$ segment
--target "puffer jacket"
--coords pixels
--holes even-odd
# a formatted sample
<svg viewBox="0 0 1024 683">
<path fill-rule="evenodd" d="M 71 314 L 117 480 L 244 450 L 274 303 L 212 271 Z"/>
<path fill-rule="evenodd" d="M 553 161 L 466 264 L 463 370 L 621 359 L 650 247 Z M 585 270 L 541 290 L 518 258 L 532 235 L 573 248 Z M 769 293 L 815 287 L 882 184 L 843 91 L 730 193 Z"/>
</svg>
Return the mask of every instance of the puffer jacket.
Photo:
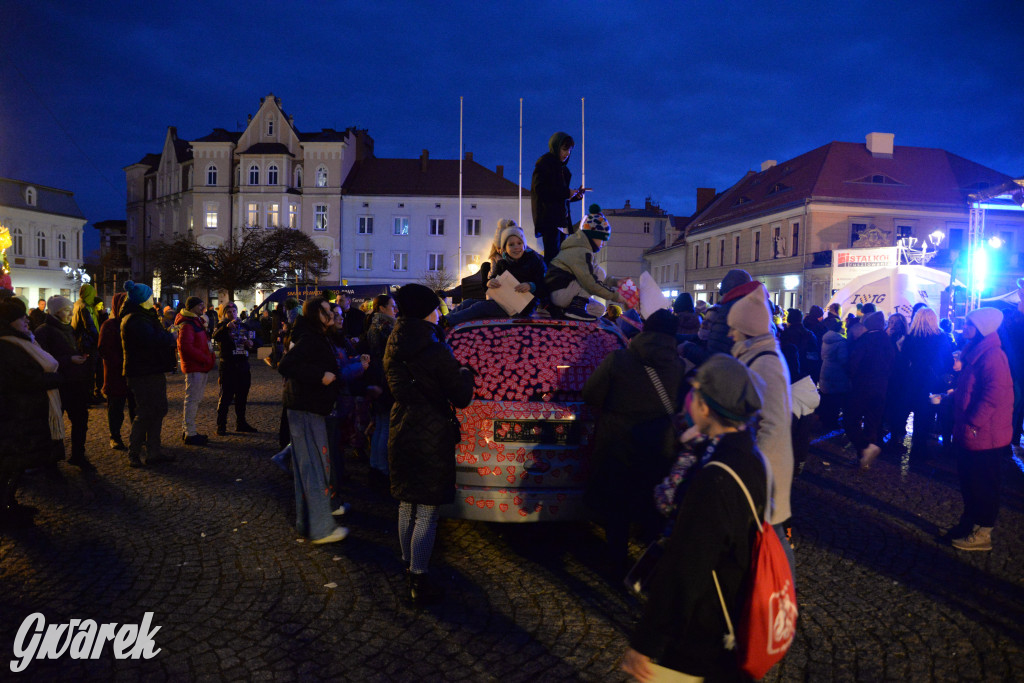
<svg viewBox="0 0 1024 683">
<path fill-rule="evenodd" d="M 473 397 L 474 381 L 471 370 L 461 367 L 448 346 L 439 338 L 436 326 L 421 319 L 400 316 L 387 342 L 384 360 L 384 369 L 388 385 L 395 402 L 391 410 L 388 449 L 392 496 L 400 501 L 429 505 L 442 505 L 455 499 L 455 448 L 461 437 L 453 406 L 461 409 L 469 405 Z"/>
<path fill-rule="evenodd" d="M 819 390 L 824 394 L 841 394 L 848 393 L 852 387 L 849 375 L 849 341 L 836 331 L 827 331 L 824 336 L 822 342 L 822 365 L 819 383 Z"/>
<path fill-rule="evenodd" d="M 991 333 L 965 349 L 961 358 L 962 366 L 954 395 L 954 440 L 964 448 L 971 451 L 987 450 L 1006 446 L 1010 444 L 1012 436 L 1013 389 L 1008 360 L 1002 349 L 999 334 Z"/>
<path fill-rule="evenodd" d="M 125 302 L 121 312 L 121 336 L 124 359 L 124 377 L 131 377 L 170 372 L 175 368 L 175 337 L 164 328 L 159 315 L 153 308 L 144 308 L 137 303 Z"/>
<path fill-rule="evenodd" d="M 201 318 L 187 310 L 183 309 L 176 317 L 174 322 L 179 328 L 179 335 L 177 341 L 177 346 L 180 358 L 180 366 L 183 373 L 207 373 L 214 367 L 216 359 L 210 348 L 206 327 L 206 317 Z"/>
</svg>

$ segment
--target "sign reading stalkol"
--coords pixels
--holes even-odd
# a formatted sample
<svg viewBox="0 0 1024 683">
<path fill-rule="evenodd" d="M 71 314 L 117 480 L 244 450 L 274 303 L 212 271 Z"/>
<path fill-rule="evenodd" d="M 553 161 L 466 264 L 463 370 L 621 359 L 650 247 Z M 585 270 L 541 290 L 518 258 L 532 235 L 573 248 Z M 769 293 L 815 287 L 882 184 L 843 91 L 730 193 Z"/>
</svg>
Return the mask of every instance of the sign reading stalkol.
<svg viewBox="0 0 1024 683">
<path fill-rule="evenodd" d="M 22 623 L 15 638 L 13 653 L 16 659 L 10 661 L 10 670 L 16 673 L 24 671 L 32 659 L 57 659 L 65 655 L 75 659 L 99 659 L 107 642 L 111 642 L 115 659 L 151 659 L 162 650 L 155 648 L 154 637 L 161 627 L 152 627 L 153 612 L 146 612 L 141 624 L 124 624 L 119 627 L 116 623 L 97 624 L 93 619 L 71 619 L 69 623 L 47 625 L 43 613 L 30 614 Z"/>
<path fill-rule="evenodd" d="M 855 278 L 878 268 L 894 267 L 898 265 L 897 247 L 881 247 L 877 248 L 857 248 L 832 250 L 832 281 L 831 288 L 833 292 L 843 288 Z"/>
</svg>

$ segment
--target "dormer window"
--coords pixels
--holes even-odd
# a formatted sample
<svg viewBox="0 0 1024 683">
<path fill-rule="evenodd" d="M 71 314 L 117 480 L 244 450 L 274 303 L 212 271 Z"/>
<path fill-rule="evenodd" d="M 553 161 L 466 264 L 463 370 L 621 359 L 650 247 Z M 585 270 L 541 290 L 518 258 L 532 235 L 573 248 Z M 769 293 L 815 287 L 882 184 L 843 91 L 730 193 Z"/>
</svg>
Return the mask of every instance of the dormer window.
<svg viewBox="0 0 1024 683">
<path fill-rule="evenodd" d="M 267 136 L 271 138 L 274 134 L 274 119 L 271 117 L 267 119 Z"/>
<path fill-rule="evenodd" d="M 884 174 L 876 173 L 848 182 L 880 185 L 903 185 L 905 184 Z"/>
<path fill-rule="evenodd" d="M 37 193 L 35 187 L 26 187 L 24 194 L 25 201 L 28 206 L 37 206 Z"/>
<path fill-rule="evenodd" d="M 322 166 L 317 169 L 316 174 L 316 187 L 327 187 L 327 169 Z"/>
<path fill-rule="evenodd" d="M 746 196 L 742 196 L 735 202 L 734 206 L 739 206 L 744 204 L 749 203 L 753 200 Z"/>
<path fill-rule="evenodd" d="M 774 184 L 768 189 L 767 194 L 770 195 L 785 191 L 791 189 L 790 187 L 780 182 Z"/>
</svg>

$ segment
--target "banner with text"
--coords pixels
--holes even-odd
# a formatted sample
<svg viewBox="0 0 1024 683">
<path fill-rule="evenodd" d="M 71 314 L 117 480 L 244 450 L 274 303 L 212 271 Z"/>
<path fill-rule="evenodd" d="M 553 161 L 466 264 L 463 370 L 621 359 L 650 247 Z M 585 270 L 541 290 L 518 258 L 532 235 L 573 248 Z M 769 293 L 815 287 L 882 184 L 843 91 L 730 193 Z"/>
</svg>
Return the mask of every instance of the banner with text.
<svg viewBox="0 0 1024 683">
<path fill-rule="evenodd" d="M 832 251 L 832 281 L 831 288 L 833 292 L 843 288 L 855 278 L 878 268 L 894 267 L 898 265 L 897 247 L 882 247 L 880 248 L 861 248 L 837 249 Z"/>
</svg>

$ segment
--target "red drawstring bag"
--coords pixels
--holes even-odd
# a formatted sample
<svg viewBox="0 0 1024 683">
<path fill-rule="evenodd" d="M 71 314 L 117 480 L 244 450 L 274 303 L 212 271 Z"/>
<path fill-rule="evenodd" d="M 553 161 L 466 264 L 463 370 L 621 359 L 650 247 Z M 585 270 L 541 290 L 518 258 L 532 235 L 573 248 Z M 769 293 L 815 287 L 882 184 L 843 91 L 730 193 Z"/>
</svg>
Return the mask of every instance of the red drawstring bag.
<svg viewBox="0 0 1024 683">
<path fill-rule="evenodd" d="M 741 669 L 755 679 L 761 679 L 788 651 L 794 638 L 798 613 L 793 574 L 779 537 L 767 520 L 759 520 L 752 497 L 739 476 L 729 466 L 717 461 L 711 461 L 707 464 L 718 466 L 730 473 L 743 490 L 754 516 L 755 522 L 760 521 L 760 527 L 752 548 L 749 582 L 749 592 L 743 603 L 738 636 L 734 631 L 715 571 L 713 577 L 720 599 L 729 633 L 726 637 L 726 648 L 731 649 L 738 646 L 738 662 Z"/>
</svg>

